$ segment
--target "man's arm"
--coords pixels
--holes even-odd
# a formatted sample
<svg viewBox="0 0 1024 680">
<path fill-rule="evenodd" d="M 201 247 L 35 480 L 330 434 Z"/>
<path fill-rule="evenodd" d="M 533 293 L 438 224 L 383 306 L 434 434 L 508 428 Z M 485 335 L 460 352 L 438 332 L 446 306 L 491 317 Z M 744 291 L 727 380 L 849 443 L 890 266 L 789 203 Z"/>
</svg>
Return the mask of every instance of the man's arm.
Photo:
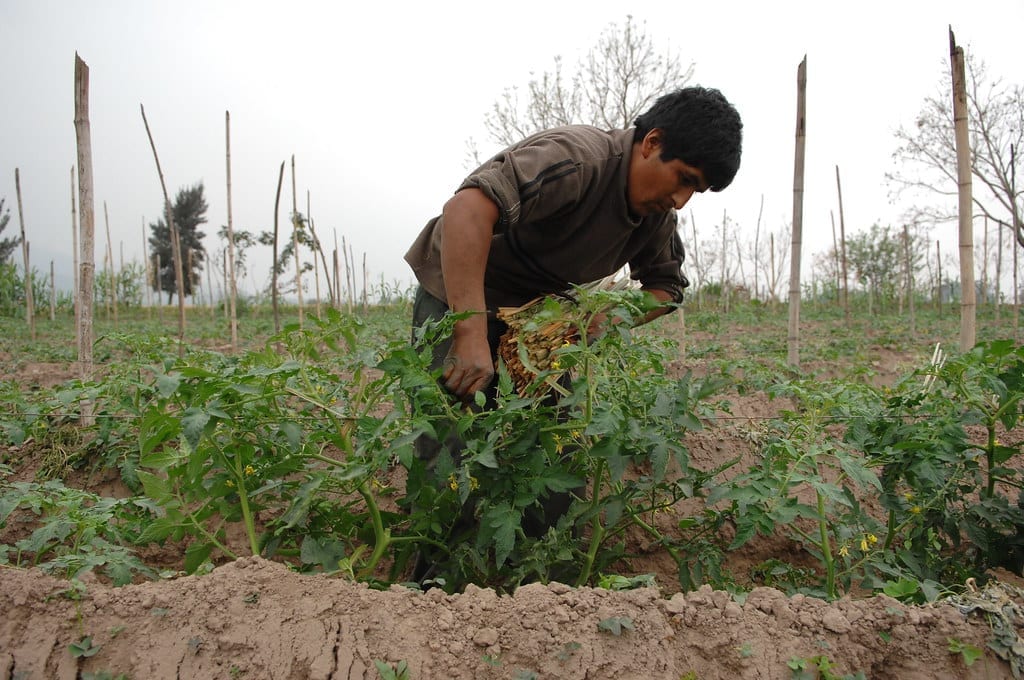
<svg viewBox="0 0 1024 680">
<path fill-rule="evenodd" d="M 443 377 L 446 388 L 464 400 L 488 385 L 494 374 L 494 365 L 487 338 L 487 322 L 484 289 L 484 275 L 495 224 L 499 216 L 498 206 L 479 189 L 470 188 L 457 192 L 445 205 L 443 211 L 443 238 L 441 252 L 441 266 L 449 308 L 455 312 L 474 312 L 470 317 L 455 324 L 452 347 L 444 363 Z"/>
</svg>

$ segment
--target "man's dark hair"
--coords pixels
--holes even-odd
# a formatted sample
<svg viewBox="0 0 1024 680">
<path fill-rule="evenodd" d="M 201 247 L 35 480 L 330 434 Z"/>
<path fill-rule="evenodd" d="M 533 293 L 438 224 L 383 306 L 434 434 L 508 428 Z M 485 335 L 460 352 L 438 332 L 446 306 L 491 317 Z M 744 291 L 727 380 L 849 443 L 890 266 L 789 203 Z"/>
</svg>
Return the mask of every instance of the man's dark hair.
<svg viewBox="0 0 1024 680">
<path fill-rule="evenodd" d="M 664 161 L 679 159 L 687 164 L 701 169 L 712 191 L 721 191 L 731 183 L 740 166 L 742 138 L 742 122 L 737 111 L 718 90 L 696 86 L 679 89 L 658 98 L 652 107 L 636 119 L 634 141 L 641 141 L 652 129 L 659 128 L 663 133 L 664 144 L 660 158 Z"/>
</svg>

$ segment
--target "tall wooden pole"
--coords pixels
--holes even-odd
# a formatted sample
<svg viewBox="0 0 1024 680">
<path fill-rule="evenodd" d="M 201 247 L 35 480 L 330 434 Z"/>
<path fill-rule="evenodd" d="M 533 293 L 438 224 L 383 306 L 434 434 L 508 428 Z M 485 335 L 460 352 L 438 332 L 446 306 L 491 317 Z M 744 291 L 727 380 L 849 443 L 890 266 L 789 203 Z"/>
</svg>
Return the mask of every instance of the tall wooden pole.
<svg viewBox="0 0 1024 680">
<path fill-rule="evenodd" d="M 72 274 L 73 286 L 73 299 L 76 334 L 77 332 L 79 317 L 79 301 L 78 296 L 79 278 L 78 274 L 79 268 L 78 220 L 76 206 L 75 168 L 73 165 L 70 170 L 71 188 L 71 219 L 73 254 L 73 270 Z"/>
<path fill-rule="evenodd" d="M 1013 271 L 1014 293 L 1013 301 L 1014 333 L 1015 341 L 1019 341 L 1019 297 L 1018 274 L 1018 255 L 1019 247 L 1017 243 L 1016 235 L 1020 233 L 1021 226 L 1019 220 L 1019 213 L 1017 207 L 1017 198 L 1015 182 L 1016 154 L 1016 146 L 1011 144 L 1010 148 L 1011 162 L 1011 200 L 1013 231 L 1015 237 L 1011 240 L 1013 256 Z"/>
<path fill-rule="evenodd" d="M 281 192 L 285 162 L 286 161 L 282 161 L 279 172 L 279 178 L 276 192 L 274 213 L 273 250 L 272 287 L 271 291 L 275 333 L 280 332 L 280 321 L 278 299 L 278 282 L 279 256 L 278 249 L 279 227 L 278 221 L 280 196 Z"/>
<path fill-rule="evenodd" d="M 140 109 L 155 161 L 165 201 L 165 210 L 169 227 L 172 250 L 172 257 L 175 275 L 176 289 L 178 300 L 179 352 L 181 356 L 184 351 L 185 321 L 184 280 L 181 246 L 178 230 L 173 218 L 173 212 L 156 149 L 142 104 L 140 104 Z"/>
<path fill-rule="evenodd" d="M 227 230 L 228 240 L 227 263 L 227 276 L 230 287 L 226 292 L 229 298 L 231 349 L 236 352 L 238 347 L 238 331 L 236 302 L 237 298 L 237 288 L 235 272 L 235 254 L 232 213 L 230 130 L 230 114 L 226 110 L 225 115 L 226 154 L 227 213 Z"/>
<path fill-rule="evenodd" d="M 295 171 L 295 158 L 293 154 L 291 160 L 293 204 L 292 220 L 293 226 L 293 254 L 295 262 L 295 280 L 297 296 L 298 312 L 298 322 L 300 330 L 303 328 L 304 319 L 301 268 L 298 233 L 301 224 L 297 210 L 296 180 Z"/>
<path fill-rule="evenodd" d="M 914 276 L 911 258 L 911 253 L 909 227 L 904 224 L 904 242 L 905 250 L 904 257 L 907 276 L 906 283 L 910 321 L 910 333 L 912 338 L 916 337 L 916 323 L 914 293 Z"/>
<path fill-rule="evenodd" d="M 35 329 L 33 290 L 29 252 L 29 243 L 26 237 L 25 223 L 22 205 L 22 197 L 20 183 L 20 174 L 19 169 L 15 167 L 15 177 L 21 240 L 24 266 L 24 288 L 26 303 L 26 321 L 30 330 L 31 337 L 34 341 L 36 335 Z"/>
<path fill-rule="evenodd" d="M 795 139 L 795 147 L 791 265 L 789 298 L 788 365 L 795 367 L 799 366 L 800 279 L 805 156 L 806 126 L 806 70 L 807 60 L 805 55 L 798 68 L 797 81 L 797 113 Z"/>
<path fill-rule="evenodd" d="M 78 291 L 79 299 L 78 352 L 80 378 L 85 382 L 93 378 L 93 302 L 95 269 L 94 258 L 94 225 L 93 174 L 91 152 L 91 133 L 89 117 L 89 68 L 76 52 L 75 59 L 74 101 L 75 111 L 74 122 L 76 133 L 81 253 Z M 80 423 L 84 426 L 90 426 L 95 422 L 90 401 L 84 400 L 80 406 L 81 414 Z"/>
<path fill-rule="evenodd" d="M 976 300 L 974 272 L 972 205 L 972 177 L 968 128 L 968 115 L 964 56 L 963 49 L 956 44 L 954 34 L 950 26 L 949 37 L 952 78 L 955 141 L 957 161 L 959 221 L 959 243 L 961 286 L 961 313 L 960 352 L 966 352 L 976 344 Z"/>
<path fill-rule="evenodd" d="M 142 243 L 143 247 L 142 254 L 145 269 L 146 283 L 147 319 L 151 318 L 152 300 L 152 291 L 154 284 L 154 279 L 152 276 L 152 269 L 148 255 L 145 228 L 145 219 L 143 215 L 142 222 Z"/>
<path fill-rule="evenodd" d="M 845 220 L 841 187 L 839 166 L 837 164 L 836 169 L 836 178 L 839 208 L 840 218 L 840 239 L 841 257 L 843 301 L 844 317 L 847 326 L 850 326 L 850 313 L 848 295 L 848 276 L 846 250 L 845 227 Z"/>
</svg>

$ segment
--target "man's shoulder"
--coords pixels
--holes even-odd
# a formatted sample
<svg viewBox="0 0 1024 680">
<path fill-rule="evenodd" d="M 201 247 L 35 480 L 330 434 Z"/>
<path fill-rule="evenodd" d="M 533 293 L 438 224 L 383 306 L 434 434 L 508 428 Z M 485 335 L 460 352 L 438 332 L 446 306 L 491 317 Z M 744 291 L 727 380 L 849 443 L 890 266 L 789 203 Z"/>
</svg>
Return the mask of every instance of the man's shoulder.
<svg viewBox="0 0 1024 680">
<path fill-rule="evenodd" d="M 605 130 L 595 126 L 582 124 L 576 124 L 549 128 L 536 133 L 525 139 L 517 146 L 535 145 L 550 142 L 562 145 L 599 156 L 621 153 L 632 138 L 632 130 Z"/>
</svg>

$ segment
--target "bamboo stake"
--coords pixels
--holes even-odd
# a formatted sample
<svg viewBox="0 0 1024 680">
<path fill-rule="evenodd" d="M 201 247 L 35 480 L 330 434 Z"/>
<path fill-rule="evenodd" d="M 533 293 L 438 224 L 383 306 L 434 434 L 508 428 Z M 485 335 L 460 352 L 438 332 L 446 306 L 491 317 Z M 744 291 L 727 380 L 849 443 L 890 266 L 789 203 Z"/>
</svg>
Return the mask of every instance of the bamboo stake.
<svg viewBox="0 0 1024 680">
<path fill-rule="evenodd" d="M 75 319 L 75 327 L 77 331 L 80 316 L 78 294 L 79 283 L 78 279 L 79 263 L 78 224 L 76 205 L 75 188 L 75 168 L 73 164 L 70 171 L 71 185 L 71 221 L 73 245 L 73 271 L 72 275 L 73 283 L 73 292 L 72 290 Z"/>
<path fill-rule="evenodd" d="M 142 104 L 140 104 L 140 109 L 149 141 L 152 149 L 165 201 L 165 209 L 169 227 L 172 249 L 172 257 L 175 275 L 176 290 L 178 299 L 179 356 L 183 356 L 186 319 L 185 320 L 184 283 L 183 264 L 179 234 L 173 219 L 172 205 L 169 198 L 158 156 Z"/>
<path fill-rule="evenodd" d="M 49 317 L 51 322 L 55 321 L 56 300 L 55 279 L 55 273 L 54 262 L 52 259 L 50 262 L 50 310 Z"/>
<path fill-rule="evenodd" d="M 691 208 L 691 228 L 693 236 L 693 253 L 694 266 L 700 273 L 700 268 L 697 261 L 697 254 L 698 250 L 697 245 L 697 235 L 695 223 L 695 217 Z M 704 286 L 704 281 L 699 281 L 697 288 L 697 307 L 699 312 L 702 308 L 702 290 Z"/>
<path fill-rule="evenodd" d="M 106 201 L 104 201 L 104 210 L 107 240 L 107 254 L 109 261 L 108 280 L 109 284 L 108 299 L 110 301 L 113 312 L 113 318 L 115 329 L 118 325 L 118 306 L 117 289 L 115 269 L 112 251 L 112 245 L 108 214 Z"/>
<path fill-rule="evenodd" d="M 300 222 L 297 210 L 296 179 L 295 174 L 295 158 L 293 153 L 291 160 L 291 166 L 293 205 L 292 217 L 293 229 L 292 233 L 295 265 L 295 281 L 297 293 L 298 315 L 298 322 L 300 331 L 303 327 L 304 316 L 302 288 L 301 265 L 299 246 L 298 233 Z"/>
<path fill-rule="evenodd" d="M 24 286 L 26 301 L 26 320 L 30 330 L 31 337 L 34 341 L 36 335 L 34 313 L 33 288 L 30 264 L 29 245 L 26 236 L 25 224 L 23 211 L 19 169 L 15 167 L 15 175 L 17 199 L 24 267 Z"/>
<path fill-rule="evenodd" d="M 1003 229 L 1002 224 L 998 224 L 998 238 L 996 268 L 995 301 L 995 321 L 998 322 L 1001 316 L 1001 287 L 1002 265 Z M 987 243 L 988 225 L 988 217 L 986 214 L 985 219 L 985 234 Z M 983 283 L 983 290 L 987 292 L 987 288 Z"/>
<path fill-rule="evenodd" d="M 321 307 L 321 294 L 319 278 L 319 264 L 314 251 L 313 260 L 314 267 L 315 299 L 315 314 L 318 319 L 322 318 Z M 310 218 L 309 222 L 312 226 L 312 221 Z"/>
<path fill-rule="evenodd" d="M 839 169 L 838 164 L 836 167 L 836 178 L 839 208 L 840 218 L 840 238 L 841 250 L 843 303 L 844 317 L 847 328 L 850 326 L 850 313 L 848 297 L 848 277 L 846 251 L 845 226 L 845 221 Z"/>
<path fill-rule="evenodd" d="M 352 312 L 356 301 L 357 292 L 354 254 L 351 242 L 350 242 L 348 245 L 348 256 L 349 260 L 348 269 L 351 280 L 349 311 Z"/>
<path fill-rule="evenodd" d="M 964 56 L 963 49 L 956 45 L 954 34 L 950 26 L 949 31 L 950 54 L 952 78 L 955 141 L 957 157 L 961 289 L 961 313 L 960 352 L 966 352 L 974 346 L 976 337 L 976 303 L 975 299 L 972 206 L 972 182 L 968 128 L 968 118 Z"/>
<path fill-rule="evenodd" d="M 907 277 L 906 282 L 910 322 L 910 333 L 912 338 L 916 338 L 916 321 L 914 297 L 914 278 L 911 259 L 911 255 L 909 227 L 904 224 L 904 235 L 905 257 Z"/>
<path fill-rule="evenodd" d="M 81 254 L 78 291 L 79 299 L 78 352 L 80 378 L 85 382 L 93 379 L 93 301 L 95 267 L 94 260 L 94 228 L 93 173 L 91 153 L 91 136 L 89 116 L 89 68 L 76 52 L 75 57 L 75 109 L 74 124 L 76 132 L 76 147 L 79 172 L 78 179 L 81 243 Z M 80 406 L 81 412 L 80 425 L 91 426 L 95 421 L 90 400 L 83 400 Z"/>
<path fill-rule="evenodd" d="M 1019 248 L 1015 239 L 1011 239 L 1013 250 L 1013 265 L 1014 299 L 1013 305 L 1014 331 L 1014 335 L 1015 341 L 1019 342 L 1019 297 L 1018 274 L 1018 252 Z M 1019 216 L 1017 208 L 1017 200 L 1015 176 L 1016 160 L 1016 146 L 1011 144 L 1010 148 L 1011 162 L 1011 185 L 1013 232 L 1015 236 L 1020 233 L 1021 226 L 1019 222 Z"/>
<path fill-rule="evenodd" d="M 162 326 L 163 318 L 162 290 L 157 290 L 157 299 L 158 319 Z M 155 276 L 158 280 L 162 271 L 161 258 L 159 252 L 156 255 L 156 269 Z M 155 285 L 159 286 L 159 281 Z"/>
<path fill-rule="evenodd" d="M 332 306 L 333 304 L 333 289 L 325 255 L 320 241 L 315 231 L 314 221 L 311 214 L 310 201 L 310 193 L 307 189 L 307 218 L 314 246 L 314 267 L 316 267 L 316 254 L 318 251 L 324 270 L 324 275 L 331 299 Z M 317 315 L 320 316 L 319 295 L 319 277 L 317 274 Z"/>
<path fill-rule="evenodd" d="M 799 366 L 800 275 L 801 257 L 805 153 L 806 128 L 806 68 L 807 60 L 805 55 L 798 68 L 797 81 L 797 112 L 794 174 L 791 266 L 789 300 L 788 365 L 795 367 Z"/>
<path fill-rule="evenodd" d="M 983 305 L 989 302 L 988 288 L 989 288 L 988 272 L 989 250 L 988 245 L 989 227 L 987 214 L 984 217 L 983 242 L 982 283 L 981 287 L 982 299 L 981 301 Z M 997 280 L 998 278 L 998 270 L 999 264 L 997 258 Z M 998 309 L 996 312 L 996 318 L 998 321 Z M 998 303 L 998 294 L 997 296 L 997 305 Z M 998 286 L 998 280 L 996 285 Z"/>
<path fill-rule="evenodd" d="M 210 315 L 211 319 L 215 319 L 215 306 L 214 301 L 211 270 L 213 269 L 211 261 L 207 260 L 205 266 L 207 277 L 208 298 Z"/>
<path fill-rule="evenodd" d="M 228 260 L 228 255 L 227 251 L 223 251 L 222 256 L 222 272 L 223 284 L 222 305 L 225 317 L 230 319 L 229 300 L 229 292 L 228 269 L 229 265 Z"/>
<path fill-rule="evenodd" d="M 279 228 L 278 224 L 279 204 L 282 185 L 285 162 L 282 161 L 279 172 L 279 178 L 275 200 L 274 217 L 273 248 L 272 291 L 272 302 L 275 333 L 280 332 L 280 321 L 278 301 L 278 245 Z"/>
<path fill-rule="evenodd" d="M 841 289 L 841 276 L 839 260 L 839 255 L 838 242 L 834 214 L 830 209 L 830 216 L 833 240 L 833 264 L 835 268 L 835 283 L 837 298 L 839 297 Z"/>
<path fill-rule="evenodd" d="M 336 292 L 334 301 L 336 309 L 340 311 L 342 302 L 341 294 L 342 290 L 340 278 L 340 267 L 338 253 L 338 248 L 337 229 L 333 230 L 334 243 L 333 260 L 335 277 L 334 282 Z"/>
<path fill-rule="evenodd" d="M 233 352 L 238 350 L 237 296 L 237 285 L 235 271 L 235 255 L 232 214 L 231 169 L 230 134 L 230 114 L 226 110 L 225 116 L 226 158 L 227 210 L 227 225 L 228 243 L 226 275 L 231 288 L 225 284 L 226 294 L 229 298 L 231 348 Z"/>
<path fill-rule="evenodd" d="M 335 248 L 332 253 L 332 261 L 334 273 L 334 290 L 332 296 L 332 305 L 335 310 L 340 310 L 340 280 L 338 276 L 339 270 L 338 250 Z"/>
<path fill-rule="evenodd" d="M 147 248 L 145 228 L 145 219 L 143 215 L 142 220 L 142 227 L 143 261 L 145 269 L 146 284 L 147 319 L 151 319 L 152 299 L 152 292 L 154 281 L 152 274 L 152 269 L 150 266 L 150 260 L 147 253 Z"/>
</svg>

